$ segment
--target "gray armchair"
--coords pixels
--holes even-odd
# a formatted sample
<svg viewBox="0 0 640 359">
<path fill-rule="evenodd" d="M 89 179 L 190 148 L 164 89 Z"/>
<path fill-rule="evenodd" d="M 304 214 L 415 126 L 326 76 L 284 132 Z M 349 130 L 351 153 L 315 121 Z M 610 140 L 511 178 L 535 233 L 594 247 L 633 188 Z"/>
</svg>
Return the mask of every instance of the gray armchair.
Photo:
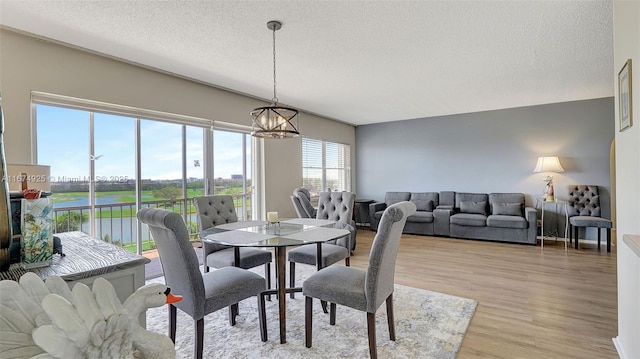
<svg viewBox="0 0 640 359">
<path fill-rule="evenodd" d="M 353 214 L 355 203 L 355 194 L 350 192 L 324 192 L 320 194 L 316 218 L 334 220 L 338 222 L 350 224 L 352 227 L 351 235 L 336 240 L 332 242 L 322 244 L 322 258 L 317 261 L 317 250 L 316 245 L 309 245 L 301 246 L 288 251 L 288 257 L 290 264 L 290 285 L 295 287 L 295 263 L 299 263 L 311 265 L 316 265 L 318 269 L 323 268 L 344 259 L 347 266 L 350 264 L 349 259 L 352 248 L 355 248 L 356 229 Z M 290 295 L 293 299 L 295 295 L 293 292 Z"/>
<path fill-rule="evenodd" d="M 295 189 L 290 197 L 294 205 L 294 207 L 299 218 L 316 218 L 317 212 L 317 208 L 313 207 L 311 203 L 311 196 L 309 191 L 305 188 L 300 187 Z"/>
<path fill-rule="evenodd" d="M 226 223 L 237 222 L 238 220 L 232 196 L 228 195 L 213 195 L 197 197 L 193 199 L 198 215 L 198 225 L 200 231 L 207 229 L 214 226 Z M 229 266 L 234 266 L 234 249 L 228 246 L 214 244 L 203 242 L 203 250 L 204 266 L 205 272 L 209 272 L 209 267 L 218 268 Z M 266 288 L 270 289 L 270 264 L 272 260 L 272 253 L 262 249 L 246 247 L 248 248 L 240 248 L 240 262 L 237 266 L 244 269 L 249 269 L 264 264 L 265 268 L 265 276 Z"/>
<path fill-rule="evenodd" d="M 264 298 L 261 293 L 264 289 L 264 279 L 256 274 L 237 267 L 227 267 L 203 274 L 200 271 L 197 255 L 190 241 L 186 226 L 181 216 L 174 212 L 153 208 L 145 208 L 138 211 L 137 217 L 142 223 L 147 224 L 157 247 L 167 286 L 171 287 L 174 292 L 182 295 L 184 300 L 169 305 L 169 336 L 175 343 L 177 308 L 193 318 L 196 332 L 194 353 L 196 358 L 202 358 L 203 352 L 204 317 L 209 314 L 225 307 L 230 307 L 230 324 L 235 326 L 235 315 L 238 301 L 257 295 L 261 339 L 266 340 L 266 320 Z"/>
<path fill-rule="evenodd" d="M 568 201 L 569 227 L 570 244 L 575 236 L 575 249 L 579 248 L 578 231 L 579 227 L 596 227 L 598 235 L 597 238 L 598 248 L 600 248 L 601 240 L 601 228 L 606 229 L 607 239 L 607 252 L 611 252 L 611 233 L 612 223 L 610 219 L 601 218 L 601 210 L 599 198 L 599 188 L 595 185 L 567 185 L 569 196 Z"/>
<path fill-rule="evenodd" d="M 411 192 L 386 192 L 384 202 L 379 202 L 371 203 L 369 206 L 370 224 L 371 230 L 377 230 L 378 224 L 381 219 L 382 215 L 386 208 L 395 203 L 403 201 L 410 201 L 411 196 Z"/>
<path fill-rule="evenodd" d="M 336 310 L 336 304 L 347 306 L 367 313 L 367 321 L 370 357 L 377 358 L 377 352 L 375 322 L 375 314 L 381 303 L 386 302 L 387 314 L 390 339 L 395 341 L 395 331 L 393 315 L 393 299 L 395 266 L 398 248 L 401 236 L 407 217 L 415 213 L 416 205 L 411 202 L 405 201 L 388 206 L 385 210 L 380 221 L 377 233 L 373 241 L 369 257 L 369 266 L 366 271 L 342 266 L 334 266 L 322 269 L 303 282 L 303 294 L 305 298 L 305 339 L 306 347 L 310 348 L 312 344 L 312 311 L 313 297 L 330 303 L 330 324 L 335 326 Z"/>
</svg>

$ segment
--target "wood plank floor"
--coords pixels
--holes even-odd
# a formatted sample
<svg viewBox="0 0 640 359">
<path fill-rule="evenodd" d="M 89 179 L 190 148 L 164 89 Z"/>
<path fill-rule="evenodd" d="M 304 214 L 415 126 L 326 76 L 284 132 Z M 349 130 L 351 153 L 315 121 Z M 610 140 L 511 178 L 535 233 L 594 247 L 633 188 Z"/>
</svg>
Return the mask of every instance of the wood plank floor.
<svg viewBox="0 0 640 359">
<path fill-rule="evenodd" d="M 594 244 L 581 242 L 580 250 L 570 248 L 565 253 L 563 241 L 545 241 L 544 251 L 538 246 L 410 235 L 405 234 L 402 238 L 397 260 L 395 281 L 399 284 L 474 299 L 479 303 L 457 358 L 525 359 L 618 358 L 612 340 L 617 334 L 617 288 L 615 247 L 607 254 L 605 245 L 599 251 Z M 369 250 L 375 233 L 367 229 L 358 229 L 356 254 L 351 258 L 351 266 L 363 269 L 367 267 Z M 162 275 L 157 257 L 147 267 L 147 274 Z M 197 247 L 196 251 L 200 257 L 201 250 Z"/>
<path fill-rule="evenodd" d="M 582 242 L 579 250 L 570 248 L 565 253 L 563 241 L 545 241 L 544 252 L 537 246 L 410 235 L 405 234 L 402 238 L 397 260 L 395 281 L 399 284 L 475 299 L 479 303 L 457 358 L 509 358 L 618 358 L 612 340 L 617 334 L 617 288 L 615 247 L 608 254 L 604 245 L 599 252 L 596 245 Z M 360 229 L 357 235 L 357 248 L 350 265 L 366 269 L 370 246 L 375 232 Z"/>
</svg>

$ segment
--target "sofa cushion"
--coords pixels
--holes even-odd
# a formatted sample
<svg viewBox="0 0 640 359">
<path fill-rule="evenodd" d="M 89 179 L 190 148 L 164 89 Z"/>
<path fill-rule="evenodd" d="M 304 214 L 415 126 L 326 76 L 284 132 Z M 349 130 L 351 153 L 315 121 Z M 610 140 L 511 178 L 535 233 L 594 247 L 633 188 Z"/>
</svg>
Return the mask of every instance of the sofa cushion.
<svg viewBox="0 0 640 359">
<path fill-rule="evenodd" d="M 519 216 L 507 215 L 492 215 L 487 218 L 487 226 L 492 227 L 507 228 L 524 229 L 528 228 L 528 224 L 524 217 Z"/>
<path fill-rule="evenodd" d="M 387 207 L 393 204 L 404 201 L 409 201 L 411 196 L 411 192 L 386 192 L 385 195 L 385 203 Z"/>
<path fill-rule="evenodd" d="M 460 204 L 460 211 L 463 213 L 476 214 L 487 215 L 486 206 L 487 208 L 487 202 L 485 201 L 477 201 L 479 202 L 471 201 L 461 201 Z"/>
<path fill-rule="evenodd" d="M 485 215 L 479 214 L 458 213 L 450 217 L 450 223 L 458 225 L 469 226 L 481 227 L 486 226 L 486 222 L 487 218 Z"/>
<path fill-rule="evenodd" d="M 519 216 L 523 216 L 522 209 L 522 204 L 518 202 L 519 203 L 500 202 L 496 202 L 492 204 L 492 215 Z"/>
<path fill-rule="evenodd" d="M 410 201 L 417 205 L 417 211 L 425 211 L 429 212 L 433 211 L 433 209 L 439 205 L 438 200 L 438 196 L 439 196 L 437 192 L 415 192 L 411 194 Z"/>
<path fill-rule="evenodd" d="M 407 222 L 424 223 L 432 223 L 434 220 L 433 212 L 419 211 L 418 211 L 414 213 L 416 214 L 410 215 L 412 216 L 407 217 Z"/>
</svg>

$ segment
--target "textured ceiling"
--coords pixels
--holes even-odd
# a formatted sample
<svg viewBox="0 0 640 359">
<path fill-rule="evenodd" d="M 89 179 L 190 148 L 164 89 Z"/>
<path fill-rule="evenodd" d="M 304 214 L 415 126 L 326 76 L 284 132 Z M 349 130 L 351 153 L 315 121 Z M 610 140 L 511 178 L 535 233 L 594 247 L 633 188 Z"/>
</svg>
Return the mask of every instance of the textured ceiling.
<svg viewBox="0 0 640 359">
<path fill-rule="evenodd" d="M 272 98 L 272 35 L 265 25 L 270 20 L 280 20 L 284 27 L 276 33 L 278 97 L 281 103 L 355 125 L 613 96 L 613 18 L 611 1 L 258 1 L 24 1 L 0 0 L 0 25 L 52 39 L 132 62 L 268 100 Z"/>
</svg>

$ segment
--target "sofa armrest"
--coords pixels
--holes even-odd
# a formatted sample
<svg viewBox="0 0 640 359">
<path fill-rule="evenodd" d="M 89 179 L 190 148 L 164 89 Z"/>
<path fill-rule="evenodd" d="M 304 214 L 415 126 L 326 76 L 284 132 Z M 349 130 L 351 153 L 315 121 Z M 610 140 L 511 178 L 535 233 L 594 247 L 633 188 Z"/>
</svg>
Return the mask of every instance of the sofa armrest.
<svg viewBox="0 0 640 359">
<path fill-rule="evenodd" d="M 450 210 L 452 211 L 454 208 L 454 206 L 450 205 L 439 205 L 435 208 L 437 209 Z"/>
<path fill-rule="evenodd" d="M 527 243 L 534 244 L 534 246 L 537 242 L 537 218 L 538 212 L 536 208 L 530 207 L 525 207 L 525 218 L 528 224 L 527 239 Z"/>
<path fill-rule="evenodd" d="M 453 208 L 440 208 L 440 206 L 433 211 L 434 221 L 434 234 L 440 236 L 449 236 L 450 232 L 449 228 L 450 221 L 450 217 L 453 212 Z M 443 207 L 450 207 L 452 206 L 441 206 Z"/>
<path fill-rule="evenodd" d="M 384 202 L 375 202 L 370 204 L 369 203 L 369 208 L 370 226 L 371 230 L 376 231 L 377 231 L 378 224 L 378 220 L 375 215 L 376 212 L 385 210 L 386 208 L 386 203 Z"/>
</svg>

